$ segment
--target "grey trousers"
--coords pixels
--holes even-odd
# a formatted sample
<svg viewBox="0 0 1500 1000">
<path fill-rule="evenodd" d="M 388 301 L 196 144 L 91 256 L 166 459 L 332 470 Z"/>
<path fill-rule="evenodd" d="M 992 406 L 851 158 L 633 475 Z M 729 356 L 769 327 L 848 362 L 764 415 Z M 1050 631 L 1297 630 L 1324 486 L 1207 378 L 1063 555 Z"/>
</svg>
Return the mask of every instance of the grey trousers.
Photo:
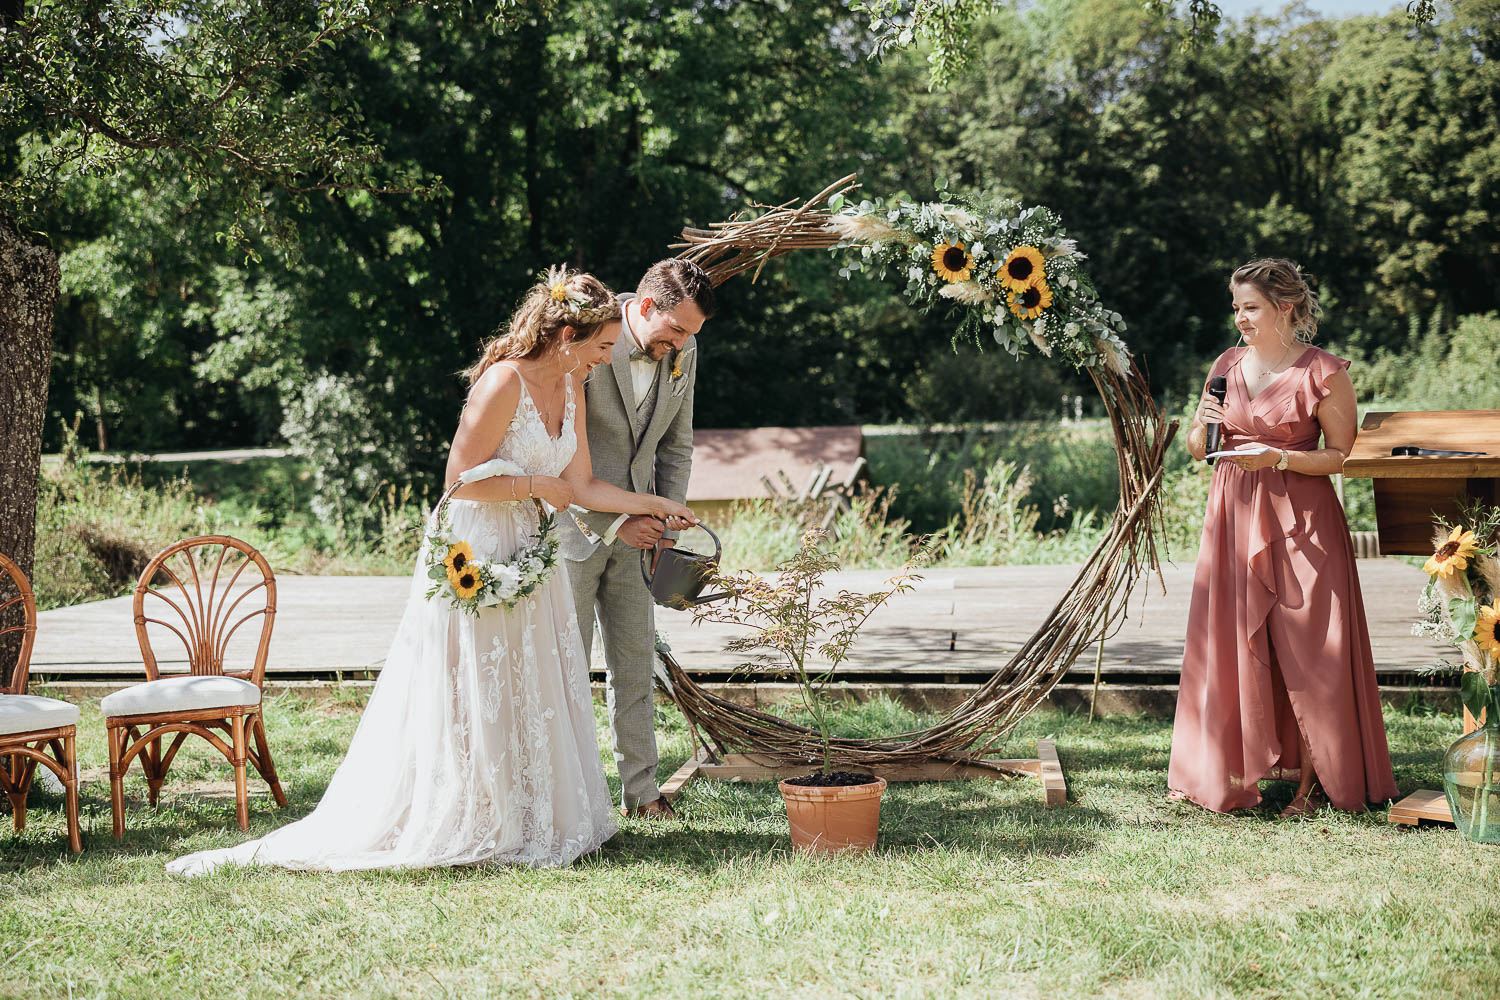
<svg viewBox="0 0 1500 1000">
<path fill-rule="evenodd" d="M 582 561 L 566 560 L 567 570 L 573 592 L 578 622 L 586 657 L 591 656 L 596 615 L 601 629 L 606 661 L 607 699 L 614 755 L 622 787 L 622 804 L 627 810 L 658 799 L 661 794 L 656 782 L 658 755 L 654 727 L 654 602 L 641 576 L 641 551 L 618 540 L 609 546 L 598 545 L 590 556 Z"/>
</svg>

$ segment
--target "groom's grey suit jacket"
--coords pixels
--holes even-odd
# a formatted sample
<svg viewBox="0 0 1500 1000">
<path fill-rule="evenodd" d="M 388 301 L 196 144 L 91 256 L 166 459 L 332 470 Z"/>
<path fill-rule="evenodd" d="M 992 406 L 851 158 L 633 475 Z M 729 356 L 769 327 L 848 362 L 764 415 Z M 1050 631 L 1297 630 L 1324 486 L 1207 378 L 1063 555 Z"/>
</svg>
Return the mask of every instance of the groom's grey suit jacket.
<svg viewBox="0 0 1500 1000">
<path fill-rule="evenodd" d="M 675 358 L 679 376 L 672 378 L 674 358 L 671 354 L 656 364 L 656 374 L 644 406 L 637 407 L 630 369 L 630 355 L 637 345 L 628 330 L 623 328 L 609 364 L 596 367 L 586 380 L 587 432 L 594 477 L 626 490 L 655 494 L 684 504 L 692 462 L 694 394 L 698 353 L 695 336 Z M 587 512 L 574 507 L 573 517 L 560 519 L 560 544 L 563 557 L 577 561 L 587 558 L 618 515 L 613 513 Z M 622 304 L 633 296 L 622 296 Z"/>
</svg>

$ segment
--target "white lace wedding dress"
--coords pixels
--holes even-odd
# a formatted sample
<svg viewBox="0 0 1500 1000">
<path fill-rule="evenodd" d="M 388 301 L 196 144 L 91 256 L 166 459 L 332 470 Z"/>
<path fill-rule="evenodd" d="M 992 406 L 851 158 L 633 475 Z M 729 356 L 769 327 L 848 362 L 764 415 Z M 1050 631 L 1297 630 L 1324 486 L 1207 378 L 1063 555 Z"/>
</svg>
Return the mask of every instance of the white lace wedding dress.
<svg viewBox="0 0 1500 1000">
<path fill-rule="evenodd" d="M 549 581 L 513 609 L 489 608 L 472 617 L 427 599 L 426 552 L 419 555 L 403 619 L 346 757 L 313 813 L 256 841 L 181 857 L 166 866 L 171 872 L 194 876 L 226 864 L 321 870 L 433 867 L 488 862 L 540 867 L 565 865 L 596 849 L 616 832 L 611 798 L 602 773 L 586 665 L 565 568 L 560 560 Z M 574 399 L 569 385 L 562 433 L 552 439 L 523 385 L 522 399 L 495 456 L 531 474 L 557 476 L 575 452 Z M 533 504 L 454 501 L 449 506 L 453 530 L 481 556 L 507 558 L 536 534 Z"/>
</svg>

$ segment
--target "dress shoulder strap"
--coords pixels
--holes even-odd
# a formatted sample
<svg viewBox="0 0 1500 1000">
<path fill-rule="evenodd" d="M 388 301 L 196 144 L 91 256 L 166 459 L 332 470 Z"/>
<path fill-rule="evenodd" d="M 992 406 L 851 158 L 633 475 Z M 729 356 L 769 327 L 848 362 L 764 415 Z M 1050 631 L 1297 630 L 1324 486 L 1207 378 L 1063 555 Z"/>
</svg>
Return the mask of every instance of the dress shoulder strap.
<svg viewBox="0 0 1500 1000">
<path fill-rule="evenodd" d="M 529 402 L 534 406 L 524 373 L 510 360 L 496 362 L 497 365 L 503 365 L 516 373 L 520 381 L 521 391 L 522 398 Z"/>
</svg>

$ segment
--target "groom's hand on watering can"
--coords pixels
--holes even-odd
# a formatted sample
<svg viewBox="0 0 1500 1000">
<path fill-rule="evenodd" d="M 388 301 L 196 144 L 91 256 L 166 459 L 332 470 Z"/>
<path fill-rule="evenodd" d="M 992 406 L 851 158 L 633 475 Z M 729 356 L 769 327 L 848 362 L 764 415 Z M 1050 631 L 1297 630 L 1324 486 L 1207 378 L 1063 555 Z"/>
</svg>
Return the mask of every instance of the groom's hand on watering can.
<svg viewBox="0 0 1500 1000">
<path fill-rule="evenodd" d="M 659 541 L 666 526 L 663 521 L 648 515 L 635 515 L 623 522 L 616 533 L 616 537 L 629 545 L 642 550 L 650 549 Z"/>
</svg>

